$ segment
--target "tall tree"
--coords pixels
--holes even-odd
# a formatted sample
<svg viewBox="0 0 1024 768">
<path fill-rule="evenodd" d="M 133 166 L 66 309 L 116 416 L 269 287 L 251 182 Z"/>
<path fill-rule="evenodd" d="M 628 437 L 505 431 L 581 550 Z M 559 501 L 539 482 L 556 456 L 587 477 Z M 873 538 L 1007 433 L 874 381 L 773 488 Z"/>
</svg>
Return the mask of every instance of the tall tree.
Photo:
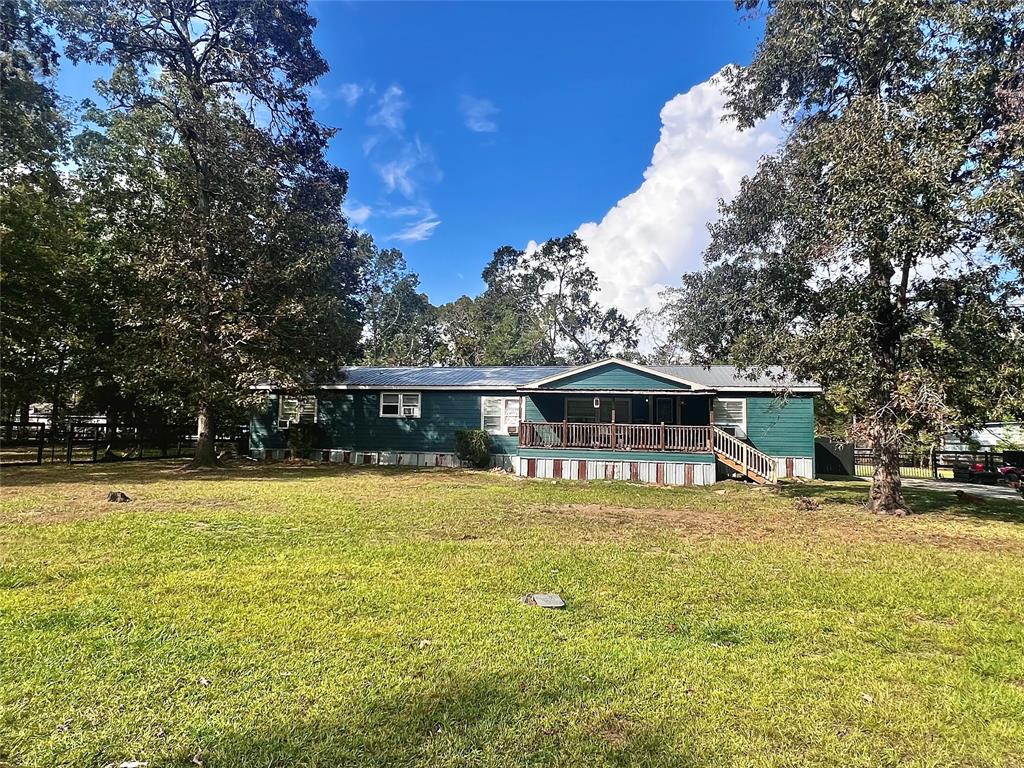
<svg viewBox="0 0 1024 768">
<path fill-rule="evenodd" d="M 531 268 L 523 251 L 506 245 L 497 249 L 481 274 L 486 289 L 477 300 L 480 311 L 479 322 L 483 331 L 482 355 L 484 364 L 503 365 L 525 365 L 547 363 L 551 358 L 551 349 L 546 343 L 547 336 L 541 322 L 544 275 Z"/>
<path fill-rule="evenodd" d="M 460 364 L 491 365 L 542 365 L 562 362 L 585 363 L 615 354 L 629 354 L 637 346 L 637 326 L 615 308 L 602 308 L 593 295 L 598 289 L 597 277 L 586 263 L 587 248 L 576 235 L 568 235 L 548 241 L 531 254 L 507 245 L 497 248 L 482 273 L 486 291 L 474 299 L 465 296 L 440 309 L 442 335 L 450 361 Z"/>
<path fill-rule="evenodd" d="M 358 248 L 363 258 L 363 279 L 359 298 L 363 307 L 362 361 L 368 365 L 399 366 L 432 365 L 437 346 L 436 311 L 425 294 L 419 291 L 419 276 L 409 270 L 402 252 L 396 249 L 379 249 L 369 235 L 361 235 Z"/>
<path fill-rule="evenodd" d="M 346 173 L 328 163 L 323 154 L 332 132 L 315 122 L 305 92 L 328 68 L 311 40 L 315 23 L 301 0 L 94 0 L 88 3 L 54 0 L 70 57 L 114 65 L 113 75 L 100 87 L 109 109 L 92 114 L 100 129 L 92 138 L 91 172 L 126 192 L 124 209 L 110 211 L 108 232 L 127 246 L 117 254 L 136 282 L 122 309 L 123 349 L 133 387 L 169 407 L 197 414 L 200 435 L 194 464 L 213 465 L 217 418 L 251 397 L 251 386 L 264 379 L 295 386 L 337 367 L 354 351 L 358 338 L 356 291 L 359 268 L 341 205 L 347 186 Z"/>
<path fill-rule="evenodd" d="M 59 56 L 35 4 L 29 0 L 6 0 L 0 4 L 0 255 L 0 283 L 2 287 L 0 334 L 0 356 L 3 362 L 0 377 L 4 413 L 27 409 L 29 403 L 42 396 L 58 402 L 61 393 L 53 386 L 64 366 L 68 353 L 68 289 L 72 264 L 68 257 L 71 233 L 68 228 L 69 201 L 58 167 L 66 158 L 68 125 L 53 84 Z"/>
<path fill-rule="evenodd" d="M 636 347 L 638 330 L 635 324 L 614 308 L 603 309 L 593 297 L 598 290 L 597 276 L 586 262 L 587 246 L 574 234 L 546 241 L 537 251 L 527 257 L 527 265 L 542 284 L 542 316 L 548 330 L 548 346 L 551 360 L 561 357 L 572 363 L 587 363 L 617 353 L 622 353 Z"/>
<path fill-rule="evenodd" d="M 732 70 L 724 79 L 733 118 L 744 128 L 780 109 L 792 126 L 779 154 L 764 159 L 712 227 L 706 273 L 687 276 L 676 299 L 684 345 L 704 360 L 726 355 L 743 366 L 758 368 L 781 363 L 799 376 L 821 380 L 832 405 L 872 444 L 876 464 L 868 505 L 878 513 L 905 513 L 897 452 L 910 435 L 969 423 L 989 414 L 1019 415 L 1024 405 L 1020 347 L 1022 340 L 1021 290 L 1024 151 L 1021 128 L 1021 92 L 1024 85 L 1024 8 L 1013 0 L 923 3 L 900 0 L 847 0 L 835 3 L 808 3 L 803 0 L 740 0 L 739 7 L 766 11 L 765 35 L 750 66 Z"/>
</svg>

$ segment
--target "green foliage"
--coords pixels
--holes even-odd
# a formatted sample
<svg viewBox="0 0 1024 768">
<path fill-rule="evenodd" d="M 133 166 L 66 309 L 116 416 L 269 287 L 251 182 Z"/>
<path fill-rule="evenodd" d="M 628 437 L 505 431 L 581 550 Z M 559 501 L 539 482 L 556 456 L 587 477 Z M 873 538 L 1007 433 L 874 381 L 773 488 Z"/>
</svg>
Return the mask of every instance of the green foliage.
<svg viewBox="0 0 1024 768">
<path fill-rule="evenodd" d="M 482 274 L 487 289 L 476 299 L 465 296 L 439 309 L 441 333 L 446 345 L 448 363 L 459 365 L 537 365 L 563 363 L 585 363 L 613 355 L 628 355 L 637 345 L 638 327 L 615 309 L 601 307 L 592 296 L 598 289 L 596 274 L 586 265 L 587 248 L 574 234 L 548 241 L 531 255 L 507 245 L 497 249 Z"/>
<path fill-rule="evenodd" d="M 480 468 L 486 468 L 490 462 L 490 436 L 485 430 L 479 429 L 468 429 L 455 432 L 455 452 L 459 459 L 473 467 Z"/>
<path fill-rule="evenodd" d="M 29 0 L 5 0 L 0 6 L 0 138 L 0 281 L 2 288 L 0 331 L 0 389 L 3 412 L 9 413 L 41 397 L 58 402 L 73 333 L 70 329 L 74 274 L 69 227 L 70 204 L 57 167 L 66 158 L 68 124 L 55 89 L 58 55 L 37 6 Z"/>
<path fill-rule="evenodd" d="M 324 445 L 324 431 L 320 424 L 307 422 L 292 423 L 287 431 L 288 447 L 294 457 L 307 457 L 310 451 Z"/>
<path fill-rule="evenodd" d="M 666 319 L 680 341 L 700 362 L 724 358 L 755 370 L 781 364 L 800 377 L 821 381 L 834 409 L 860 437 L 875 443 L 879 465 L 895 471 L 896 450 L 907 441 L 1024 410 L 1024 370 L 1017 350 L 1024 339 L 1019 225 L 1003 226 L 1008 218 L 1024 219 L 1019 189 L 1024 168 L 1019 91 L 1024 62 L 1024 8 L 1013 2 L 943 3 L 868 2 L 809 4 L 800 0 L 745 4 L 766 9 L 766 33 L 751 64 L 724 76 L 732 114 L 744 127 L 780 109 L 791 127 L 778 154 L 765 158 L 712 226 L 706 271 L 688 276 L 670 298 Z M 901 508 L 897 483 L 887 483 L 885 508 Z M 1016 199 L 1015 215 L 1008 214 L 1009 199 Z"/>
<path fill-rule="evenodd" d="M 407 366 L 428 365 L 433 362 L 439 341 L 435 324 L 436 311 L 425 294 L 419 292 L 419 276 L 409 271 L 403 254 L 397 249 L 379 249 L 368 234 L 359 235 L 357 249 L 361 259 L 362 275 L 359 300 L 363 308 L 362 319 L 363 326 L 362 357 L 363 364 L 383 366 Z"/>
<path fill-rule="evenodd" d="M 211 0 L 175 0 L 157 5 L 144 0 L 98 0 L 88 3 L 56 2 L 57 16 L 71 58 L 114 65 L 113 74 L 98 86 L 107 108 L 93 107 L 86 116 L 96 126 L 78 139 L 81 197 L 88 207 L 92 260 L 116 278 L 114 352 L 124 364 L 117 377 L 130 392 L 163 409 L 217 418 L 250 401 L 253 384 L 267 380 L 294 387 L 330 375 L 352 356 L 359 338 L 357 293 L 358 259 L 341 207 L 348 186 L 345 172 L 327 162 L 324 153 L 332 133 L 314 120 L 305 91 L 327 68 L 312 42 L 313 20 L 301 2 L 256 2 L 225 4 Z"/>
</svg>

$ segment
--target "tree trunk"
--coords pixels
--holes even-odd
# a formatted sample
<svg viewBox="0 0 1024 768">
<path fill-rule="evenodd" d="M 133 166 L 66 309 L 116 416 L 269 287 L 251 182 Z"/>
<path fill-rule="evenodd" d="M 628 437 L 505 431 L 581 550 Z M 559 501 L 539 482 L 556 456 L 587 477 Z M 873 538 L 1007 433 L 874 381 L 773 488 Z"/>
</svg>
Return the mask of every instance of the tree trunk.
<svg viewBox="0 0 1024 768">
<path fill-rule="evenodd" d="M 887 254 L 881 250 L 869 260 L 870 272 L 869 277 L 874 286 L 871 297 L 872 331 L 871 345 L 877 368 L 873 383 L 875 401 L 870 423 L 875 468 L 868 500 L 868 509 L 878 514 L 904 515 L 910 512 L 903 497 L 899 460 L 899 447 L 902 441 L 902 434 L 895 409 L 899 408 L 898 388 L 905 294 L 905 288 L 894 298 L 891 283 L 895 271 Z M 901 285 L 905 286 L 909 273 L 909 266 L 905 261 Z M 885 236 L 880 234 L 879 241 L 885 243 Z"/>
<path fill-rule="evenodd" d="M 217 467 L 223 466 L 216 456 L 215 438 L 216 432 L 215 419 L 211 409 L 207 406 L 202 406 L 198 415 L 198 434 L 194 458 L 188 466 L 192 468 Z"/>
<path fill-rule="evenodd" d="M 899 462 L 899 450 L 897 445 L 880 441 L 875 444 L 873 449 L 875 469 L 869 494 L 868 505 L 869 510 L 875 513 L 902 516 L 908 514 L 909 510 L 903 496 Z"/>
</svg>

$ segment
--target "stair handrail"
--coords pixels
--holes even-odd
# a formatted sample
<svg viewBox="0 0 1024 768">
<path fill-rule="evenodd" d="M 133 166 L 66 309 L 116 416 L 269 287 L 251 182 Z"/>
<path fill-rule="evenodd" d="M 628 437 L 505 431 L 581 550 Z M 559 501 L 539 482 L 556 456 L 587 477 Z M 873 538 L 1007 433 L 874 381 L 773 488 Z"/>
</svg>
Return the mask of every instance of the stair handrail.
<svg viewBox="0 0 1024 768">
<path fill-rule="evenodd" d="M 755 473 L 771 483 L 775 483 L 777 479 L 776 460 L 771 457 L 723 430 L 715 425 L 714 430 L 714 450 L 724 455 L 741 466 L 744 474 Z"/>
</svg>

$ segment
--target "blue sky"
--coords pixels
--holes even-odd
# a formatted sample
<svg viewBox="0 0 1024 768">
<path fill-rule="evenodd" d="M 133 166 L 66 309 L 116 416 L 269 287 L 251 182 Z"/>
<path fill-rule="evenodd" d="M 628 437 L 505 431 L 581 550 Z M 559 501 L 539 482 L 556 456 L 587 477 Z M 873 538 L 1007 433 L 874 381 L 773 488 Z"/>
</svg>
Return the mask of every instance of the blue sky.
<svg viewBox="0 0 1024 768">
<path fill-rule="evenodd" d="M 313 2 L 310 9 L 320 21 L 314 39 L 332 68 L 311 96 L 319 120 L 341 129 L 330 148 L 331 160 L 351 172 L 348 208 L 354 221 L 382 245 L 401 247 L 435 304 L 480 290 L 479 271 L 495 248 L 506 243 L 518 246 L 574 231 L 586 222 L 600 223 L 623 199 L 640 190 L 660 136 L 669 147 L 662 111 L 674 97 L 704 83 L 726 63 L 748 63 L 760 32 L 759 24 L 741 18 L 730 2 L 589 3 Z M 593 242 L 602 283 L 615 283 L 615 269 L 627 269 L 630 258 L 655 262 L 623 301 L 633 312 L 658 285 L 670 284 L 699 257 L 700 231 L 718 196 L 733 188 L 752 162 L 747 145 L 736 152 L 746 158 L 735 166 L 727 159 L 692 172 L 695 155 L 672 164 L 673 182 L 649 186 L 633 206 L 653 219 L 632 232 L 641 216 L 626 209 Z M 697 147 L 705 134 L 718 133 L 717 117 L 698 105 L 677 101 L 675 156 L 685 156 L 687 140 Z M 62 87 L 82 96 L 95 70 L 67 68 L 61 75 Z M 682 238 L 677 231 L 650 232 L 651 227 L 671 227 L 674 220 L 696 233 Z M 715 100 L 705 84 L 699 104 Z M 696 134 L 685 122 L 704 120 Z M 724 154 L 733 145 L 716 140 Z"/>
</svg>

